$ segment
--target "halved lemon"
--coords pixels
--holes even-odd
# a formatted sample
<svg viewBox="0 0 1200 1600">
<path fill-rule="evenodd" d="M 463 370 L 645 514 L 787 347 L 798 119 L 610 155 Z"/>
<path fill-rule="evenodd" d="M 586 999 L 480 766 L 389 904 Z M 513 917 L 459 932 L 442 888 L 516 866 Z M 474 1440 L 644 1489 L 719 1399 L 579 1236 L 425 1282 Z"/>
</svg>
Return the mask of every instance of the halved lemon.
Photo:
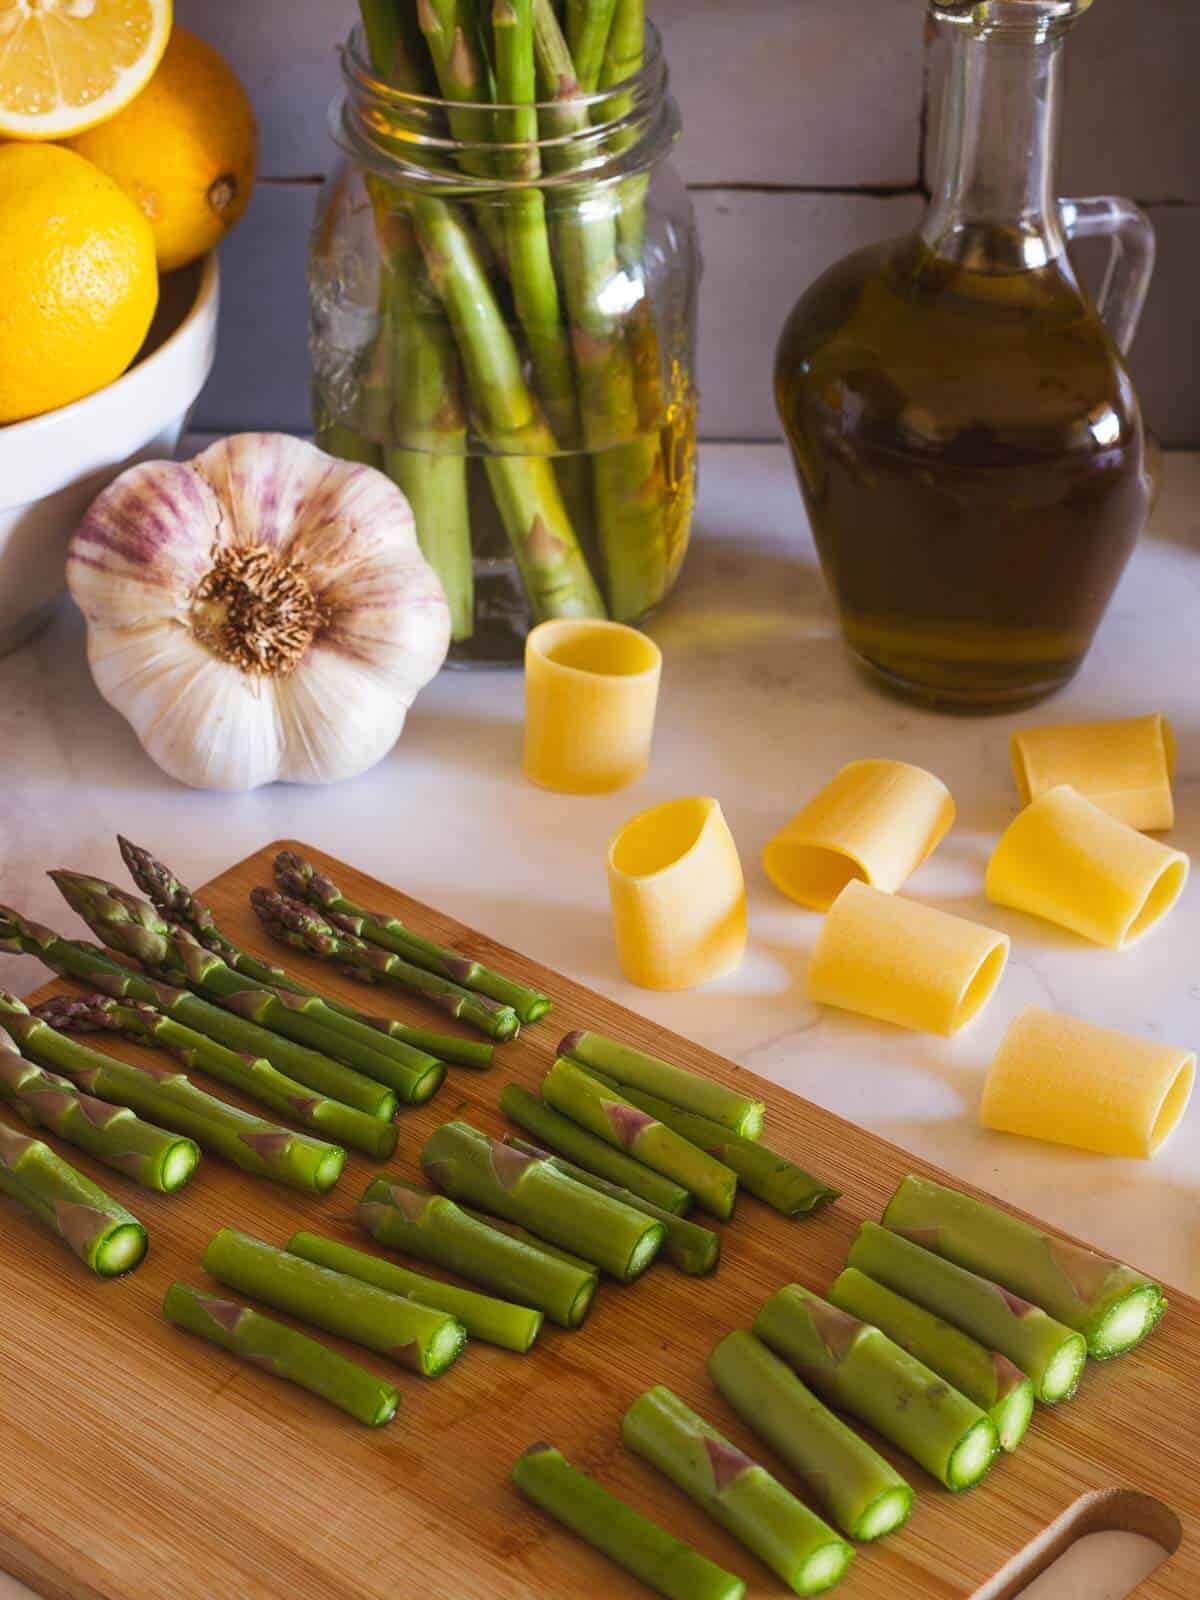
<svg viewBox="0 0 1200 1600">
<path fill-rule="evenodd" d="M 139 93 L 156 69 L 168 41 L 172 19 L 172 0 L 0 0 L 0 137 L 53 140 L 73 136 L 117 113 Z"/>
</svg>

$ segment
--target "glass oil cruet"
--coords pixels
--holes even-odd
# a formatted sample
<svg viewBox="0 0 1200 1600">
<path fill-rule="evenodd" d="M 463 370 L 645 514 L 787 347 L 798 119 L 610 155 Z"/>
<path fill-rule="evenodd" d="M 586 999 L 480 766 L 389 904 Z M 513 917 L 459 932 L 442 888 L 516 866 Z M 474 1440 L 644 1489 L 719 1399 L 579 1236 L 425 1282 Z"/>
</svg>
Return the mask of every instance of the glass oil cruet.
<svg viewBox="0 0 1200 1600">
<path fill-rule="evenodd" d="M 1148 218 L 1121 199 L 1059 200 L 1056 187 L 1064 40 L 1092 0 L 932 0 L 946 65 L 940 133 L 927 215 L 915 235 L 857 252 L 826 272 L 801 298 L 781 336 L 776 369 L 777 398 L 824 570 L 852 653 L 894 688 L 947 708 L 987 709 L 1033 702 L 1068 682 L 1080 665 L 1149 514 L 1152 486 L 1139 404 L 1125 362 L 1153 271 L 1154 237 Z M 1111 240 L 1109 272 L 1097 301 L 1080 285 L 1067 242 L 1088 235 Z"/>
</svg>

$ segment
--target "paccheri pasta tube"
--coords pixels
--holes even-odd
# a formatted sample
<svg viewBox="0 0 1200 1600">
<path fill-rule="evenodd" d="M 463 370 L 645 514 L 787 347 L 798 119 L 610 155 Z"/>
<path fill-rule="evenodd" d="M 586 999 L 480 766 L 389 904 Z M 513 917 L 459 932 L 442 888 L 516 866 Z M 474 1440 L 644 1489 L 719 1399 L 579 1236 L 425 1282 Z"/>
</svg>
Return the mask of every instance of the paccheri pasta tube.
<svg viewBox="0 0 1200 1600">
<path fill-rule="evenodd" d="M 813 1001 L 854 1011 L 915 1030 L 951 1035 L 975 1017 L 995 991 L 1007 961 L 1010 940 L 1004 935 L 968 920 L 869 887 L 858 881 L 848 883 L 826 918 L 809 964 L 807 991 Z"/>
<path fill-rule="evenodd" d="M 1160 713 L 1139 717 L 1091 723 L 1057 725 L 1019 730 L 1009 742 L 1015 780 L 1025 806 L 1059 784 L 1068 784 L 1108 814 L 1142 832 L 1172 828 L 1175 814 L 1172 790 L 1175 760 L 1175 741 L 1169 722 Z"/>
<path fill-rule="evenodd" d="M 1189 872 L 1189 857 L 1114 819 L 1071 787 L 1062 784 L 1042 795 L 1022 811 L 1004 833 L 989 863 L 985 887 L 990 900 L 1044 918 L 1109 948 L 1124 949 L 1145 935 L 1167 914 L 1183 890 Z"/>
</svg>

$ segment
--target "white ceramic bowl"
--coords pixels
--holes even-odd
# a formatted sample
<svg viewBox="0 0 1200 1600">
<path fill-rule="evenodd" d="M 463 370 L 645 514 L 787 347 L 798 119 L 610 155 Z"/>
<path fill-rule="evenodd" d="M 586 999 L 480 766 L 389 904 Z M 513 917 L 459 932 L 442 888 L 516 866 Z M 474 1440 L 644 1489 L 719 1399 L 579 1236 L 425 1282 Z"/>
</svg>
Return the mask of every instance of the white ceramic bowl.
<svg viewBox="0 0 1200 1600">
<path fill-rule="evenodd" d="M 126 467 L 140 460 L 172 456 L 215 358 L 220 277 L 215 254 L 203 261 L 164 278 L 159 308 L 141 355 L 124 375 L 102 390 L 79 401 L 27 421 L 0 426 L 0 655 L 14 649 L 48 620 L 65 589 L 64 570 L 67 541 L 93 498 Z"/>
</svg>

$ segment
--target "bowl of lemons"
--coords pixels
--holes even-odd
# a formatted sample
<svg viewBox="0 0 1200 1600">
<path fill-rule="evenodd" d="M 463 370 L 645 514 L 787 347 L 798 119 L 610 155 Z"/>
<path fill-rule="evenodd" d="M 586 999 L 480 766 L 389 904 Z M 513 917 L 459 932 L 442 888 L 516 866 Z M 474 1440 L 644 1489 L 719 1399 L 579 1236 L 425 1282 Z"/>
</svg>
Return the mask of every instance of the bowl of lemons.
<svg viewBox="0 0 1200 1600">
<path fill-rule="evenodd" d="M 216 247 L 245 211 L 255 182 L 256 128 L 250 103 L 229 65 L 201 39 L 172 23 L 170 0 L 0 0 L 0 396 L 0 655 L 21 643 L 49 618 L 63 592 L 66 542 L 92 498 L 133 461 L 173 455 L 215 358 L 219 294 Z"/>
</svg>

